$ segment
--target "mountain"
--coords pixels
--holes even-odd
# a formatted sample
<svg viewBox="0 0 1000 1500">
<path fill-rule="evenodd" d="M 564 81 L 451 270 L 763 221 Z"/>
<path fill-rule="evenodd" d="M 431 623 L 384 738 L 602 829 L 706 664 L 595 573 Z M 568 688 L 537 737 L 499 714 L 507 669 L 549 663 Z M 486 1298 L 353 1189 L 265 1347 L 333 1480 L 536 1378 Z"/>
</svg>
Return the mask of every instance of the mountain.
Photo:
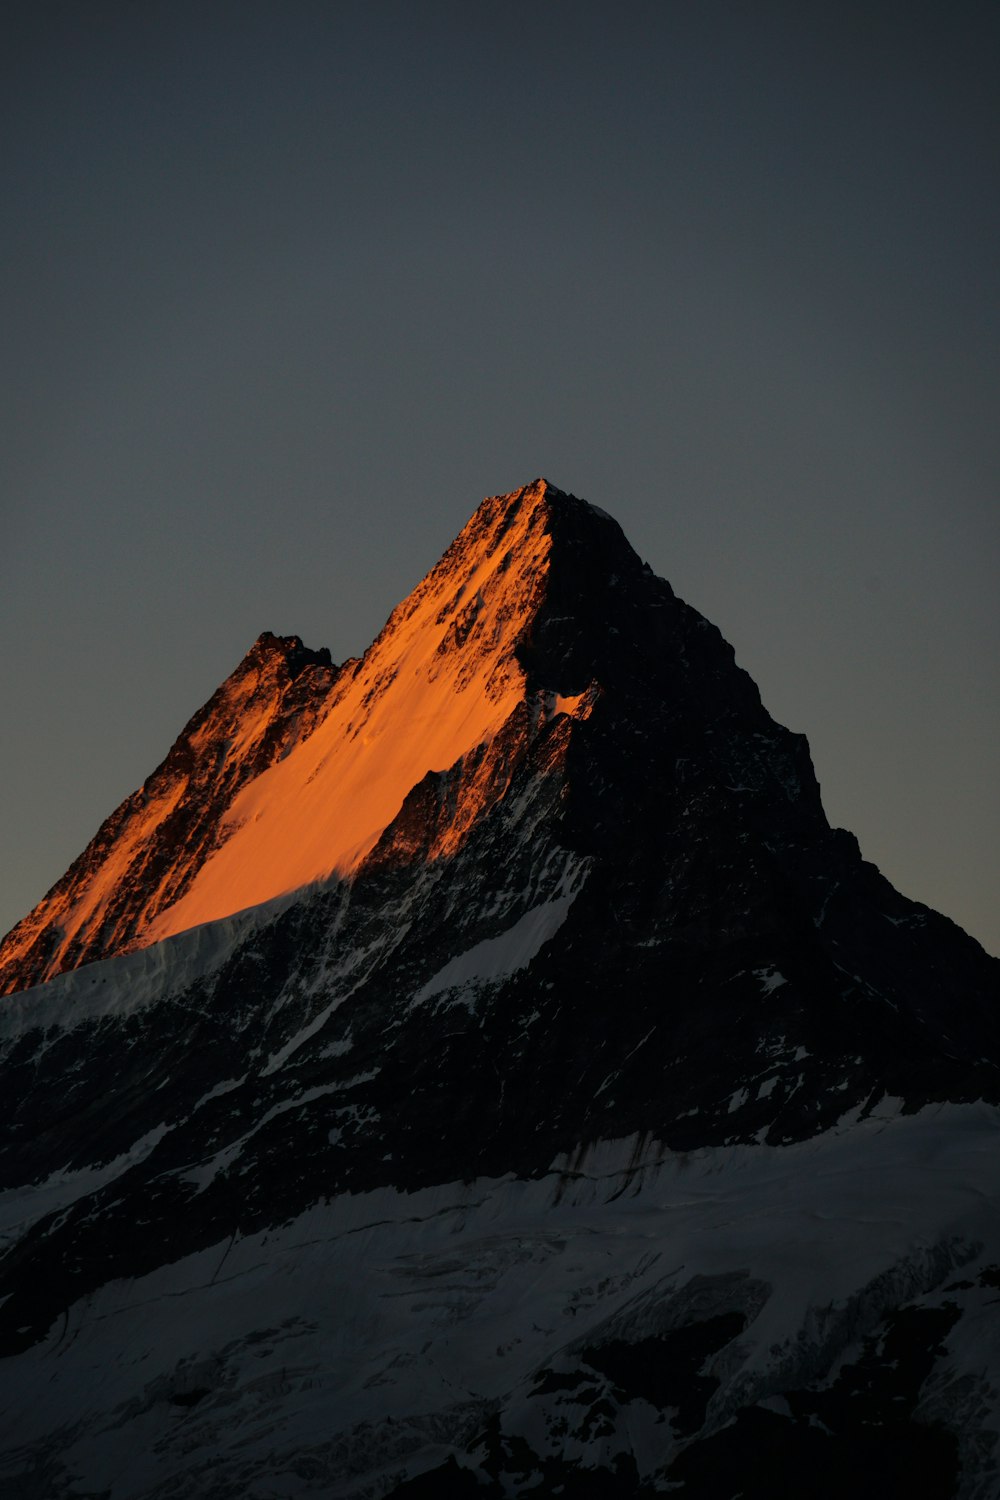
<svg viewBox="0 0 1000 1500">
<path fill-rule="evenodd" d="M 0 1328 L 4 1492 L 20 1497 L 519 1495 L 833 1495 L 995 1496 L 998 1482 L 1000 966 L 950 921 L 899 895 L 824 816 L 805 740 L 774 723 L 720 633 L 644 565 L 607 514 L 541 481 L 483 503 L 440 562 L 395 612 L 364 658 L 338 667 L 294 638 L 262 636 L 153 773 L 3 946 Z"/>
</svg>

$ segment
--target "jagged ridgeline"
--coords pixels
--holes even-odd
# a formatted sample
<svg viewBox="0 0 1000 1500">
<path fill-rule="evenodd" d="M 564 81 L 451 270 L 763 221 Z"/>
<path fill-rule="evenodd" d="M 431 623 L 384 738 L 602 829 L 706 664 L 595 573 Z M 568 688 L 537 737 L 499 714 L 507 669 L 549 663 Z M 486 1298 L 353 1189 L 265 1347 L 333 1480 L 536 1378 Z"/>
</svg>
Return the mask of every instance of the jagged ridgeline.
<svg viewBox="0 0 1000 1500">
<path fill-rule="evenodd" d="M 263 634 L 153 772 L 0 948 L 3 1256 L 0 1272 L 0 1388 L 5 1408 L 0 1489 L 18 1497 L 435 1496 L 868 1495 L 989 1497 L 1000 1494 L 1000 1227 L 997 1223 L 1000 965 L 952 923 L 896 892 L 824 814 L 805 739 L 773 722 L 721 634 L 640 561 L 610 516 L 542 481 L 485 502 L 361 659 L 339 665 L 293 638 Z"/>
</svg>

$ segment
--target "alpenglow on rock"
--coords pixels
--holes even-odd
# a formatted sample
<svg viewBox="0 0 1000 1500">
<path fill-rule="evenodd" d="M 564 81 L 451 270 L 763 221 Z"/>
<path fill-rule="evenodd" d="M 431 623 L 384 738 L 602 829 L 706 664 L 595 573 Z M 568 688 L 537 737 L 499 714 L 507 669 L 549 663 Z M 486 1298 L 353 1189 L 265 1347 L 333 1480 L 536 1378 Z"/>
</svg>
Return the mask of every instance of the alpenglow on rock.
<svg viewBox="0 0 1000 1500">
<path fill-rule="evenodd" d="M 825 817 L 804 738 L 775 724 L 717 630 L 641 563 L 610 516 L 542 481 L 485 502 L 361 659 L 337 666 L 293 637 L 262 636 L 153 772 L 0 949 L 3 1233 L 0 1267 L 0 1492 L 18 1500 L 422 1496 L 772 1496 L 782 1493 L 991 1497 L 1000 1494 L 999 965 L 952 923 L 897 893 Z"/>
</svg>

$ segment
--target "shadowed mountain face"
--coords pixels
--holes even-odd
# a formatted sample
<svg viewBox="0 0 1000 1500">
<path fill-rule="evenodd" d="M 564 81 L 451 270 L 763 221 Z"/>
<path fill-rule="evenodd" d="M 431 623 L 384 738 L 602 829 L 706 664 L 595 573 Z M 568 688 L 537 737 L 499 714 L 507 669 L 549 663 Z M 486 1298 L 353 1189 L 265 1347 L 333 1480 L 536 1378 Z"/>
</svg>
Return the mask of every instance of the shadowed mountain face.
<svg viewBox="0 0 1000 1500">
<path fill-rule="evenodd" d="M 0 1468 L 20 1494 L 245 1495 L 481 1494 L 718 1494 L 788 1491 L 992 1495 L 999 1352 L 993 1314 L 1000 1237 L 995 1220 L 1000 966 L 949 921 L 900 896 L 824 816 L 805 740 L 775 724 L 718 632 L 646 568 L 605 513 L 540 482 L 484 504 L 361 660 L 333 669 L 326 654 L 266 635 L 3 949 L 1 1204 L 0 1345 L 19 1432 Z M 782 1485 L 748 1490 L 755 1463 Z"/>
</svg>

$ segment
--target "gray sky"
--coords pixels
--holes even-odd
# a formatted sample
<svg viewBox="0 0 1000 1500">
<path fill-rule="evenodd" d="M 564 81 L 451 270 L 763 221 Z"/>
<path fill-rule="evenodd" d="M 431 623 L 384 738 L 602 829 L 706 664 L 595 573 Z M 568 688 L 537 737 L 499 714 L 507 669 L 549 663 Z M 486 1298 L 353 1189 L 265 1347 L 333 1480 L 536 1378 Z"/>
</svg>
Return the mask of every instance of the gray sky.
<svg viewBox="0 0 1000 1500">
<path fill-rule="evenodd" d="M 724 631 L 776 719 L 808 734 L 827 809 L 903 892 L 939 908 L 1000 953 L 998 741 L 998 205 L 1000 9 L 983 4 L 509 3 L 44 3 L 6 12 L 2 95 L 4 418 L 0 600 L 3 694 L 0 931 L 29 910 L 265 628 L 357 655 L 486 495 L 544 476 L 613 512 L 642 556 Z"/>
</svg>

